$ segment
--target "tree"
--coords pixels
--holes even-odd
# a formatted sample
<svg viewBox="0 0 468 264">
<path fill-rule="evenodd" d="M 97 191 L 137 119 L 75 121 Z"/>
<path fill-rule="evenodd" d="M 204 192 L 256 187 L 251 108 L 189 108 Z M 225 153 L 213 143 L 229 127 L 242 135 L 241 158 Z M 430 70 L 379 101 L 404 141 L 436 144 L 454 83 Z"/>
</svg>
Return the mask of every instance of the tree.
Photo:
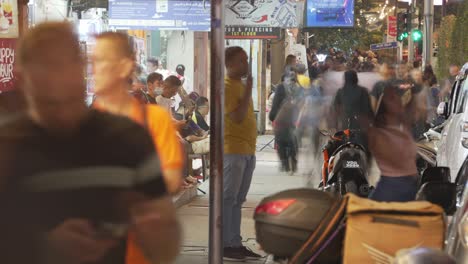
<svg viewBox="0 0 468 264">
<path fill-rule="evenodd" d="M 451 40 L 452 45 L 449 54 L 450 59 L 452 63 L 462 66 L 468 59 L 468 36 L 467 32 L 468 26 L 468 1 L 463 1 L 463 3 L 458 10 L 455 23 L 453 29 L 451 36 L 452 42 Z"/>
<path fill-rule="evenodd" d="M 438 61 L 436 69 L 436 73 L 439 80 L 444 79 L 448 77 L 448 68 L 451 63 L 453 59 L 450 53 L 453 48 L 453 44 L 452 40 L 454 25 L 455 27 L 456 18 L 454 15 L 450 15 L 443 18 L 441 24 L 438 36 L 438 56 L 437 54 Z"/>
</svg>

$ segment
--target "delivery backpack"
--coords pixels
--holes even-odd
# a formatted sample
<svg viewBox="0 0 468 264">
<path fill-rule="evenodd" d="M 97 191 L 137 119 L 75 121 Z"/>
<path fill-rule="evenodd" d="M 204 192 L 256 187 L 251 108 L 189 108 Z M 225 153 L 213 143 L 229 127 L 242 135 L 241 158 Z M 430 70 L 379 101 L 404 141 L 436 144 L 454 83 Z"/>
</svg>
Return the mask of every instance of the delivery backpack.
<svg viewBox="0 0 468 264">
<path fill-rule="evenodd" d="M 256 209 L 254 216 L 257 240 L 264 251 L 271 254 L 280 259 L 288 259 L 290 263 L 323 263 L 328 264 L 341 263 L 342 244 L 344 233 L 344 218 L 347 198 L 340 198 L 330 193 L 312 189 L 294 189 L 277 193 L 263 199 Z"/>
<path fill-rule="evenodd" d="M 265 252 L 271 254 L 276 258 L 287 259 L 289 264 L 332 264 L 336 263 L 355 264 L 393 263 L 393 259 L 398 250 L 419 247 L 442 248 L 444 240 L 444 224 L 443 209 L 438 206 L 425 201 L 420 201 L 401 203 L 376 202 L 365 198 L 361 198 L 351 193 L 342 198 L 337 197 L 330 193 L 312 189 L 295 189 L 285 191 L 269 196 L 262 200 L 256 208 L 254 216 L 257 241 Z"/>
<path fill-rule="evenodd" d="M 399 250 L 420 247 L 424 247 L 442 249 L 444 242 L 444 234 L 445 226 L 442 208 L 426 201 L 402 202 L 378 202 L 367 199 L 361 198 L 353 194 L 348 194 L 349 199 L 347 209 L 347 217 L 344 252 L 344 264 L 356 264 L 393 263 L 394 257 Z"/>
</svg>

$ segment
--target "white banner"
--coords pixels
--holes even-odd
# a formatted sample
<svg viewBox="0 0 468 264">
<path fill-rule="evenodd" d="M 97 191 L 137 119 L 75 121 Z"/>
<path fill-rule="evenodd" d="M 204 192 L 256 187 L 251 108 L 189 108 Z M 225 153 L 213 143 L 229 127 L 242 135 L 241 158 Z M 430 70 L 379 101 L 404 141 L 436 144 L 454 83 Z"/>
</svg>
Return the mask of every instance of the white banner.
<svg viewBox="0 0 468 264">
<path fill-rule="evenodd" d="M 264 26 L 269 27 L 292 28 L 298 27 L 298 20 L 296 14 L 296 0 L 227 0 L 225 3 L 225 26 Z"/>
</svg>

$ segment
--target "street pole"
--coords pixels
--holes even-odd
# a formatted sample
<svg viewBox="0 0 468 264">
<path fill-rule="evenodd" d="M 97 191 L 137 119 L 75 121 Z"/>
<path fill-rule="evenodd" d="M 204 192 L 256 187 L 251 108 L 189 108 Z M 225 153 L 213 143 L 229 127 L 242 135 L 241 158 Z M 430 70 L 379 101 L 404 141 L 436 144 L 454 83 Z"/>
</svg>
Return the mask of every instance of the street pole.
<svg viewBox="0 0 468 264">
<path fill-rule="evenodd" d="M 433 0 L 424 0 L 424 22 L 423 45 L 423 67 L 428 66 L 426 65 L 431 65 L 432 51 L 432 43 L 433 21 L 433 17 L 434 11 Z"/>
<path fill-rule="evenodd" d="M 261 73 L 260 84 L 261 82 L 260 97 L 259 95 L 260 101 L 260 130 L 261 134 L 264 134 L 266 130 L 266 108 L 267 94 L 266 89 L 267 91 L 266 82 L 267 58 L 267 52 L 268 50 L 267 45 L 267 41 L 269 40 L 260 40 L 261 44 L 261 69 L 262 67 Z"/>
<path fill-rule="evenodd" d="M 396 50 L 397 64 L 401 63 L 402 59 L 403 49 L 403 42 L 400 42 L 399 40 L 398 45 Z M 395 0 L 395 6 L 394 15 L 398 20 L 398 0 Z"/>
<path fill-rule="evenodd" d="M 224 129 L 224 52 L 225 39 L 224 41 L 224 8 L 222 0 L 211 0 L 211 38 L 210 42 L 211 50 L 211 59 L 210 70 L 211 74 L 210 91 L 211 101 L 210 130 L 210 165 L 209 193 L 209 264 L 219 264 L 223 263 L 222 217 L 223 195 L 223 161 Z"/>
<path fill-rule="evenodd" d="M 410 25 L 409 29 L 408 44 L 408 63 L 410 63 L 412 65 L 414 61 L 414 42 L 412 38 L 412 30 L 414 27 L 414 23 L 413 23 L 416 13 L 416 0 L 412 0 L 411 4 L 410 5 L 410 13 L 409 11 L 410 17 L 410 21 L 409 25 Z"/>
</svg>

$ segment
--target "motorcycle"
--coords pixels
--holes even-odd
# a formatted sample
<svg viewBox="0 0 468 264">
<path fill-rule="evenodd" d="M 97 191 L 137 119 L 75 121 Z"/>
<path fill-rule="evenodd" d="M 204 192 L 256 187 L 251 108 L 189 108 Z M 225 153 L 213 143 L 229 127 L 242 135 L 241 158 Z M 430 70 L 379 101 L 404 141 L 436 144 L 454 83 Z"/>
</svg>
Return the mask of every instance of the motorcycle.
<svg viewBox="0 0 468 264">
<path fill-rule="evenodd" d="M 441 138 L 441 132 L 443 128 L 443 124 L 432 128 L 431 128 L 426 132 L 423 135 L 416 143 L 417 149 L 417 167 L 419 175 L 422 175 L 424 171 L 428 168 L 435 167 L 437 166 L 437 159 L 436 161 L 437 153 L 437 143 Z"/>
<path fill-rule="evenodd" d="M 322 151 L 324 160 L 322 167 L 322 181 L 319 186 L 322 190 L 342 195 L 349 193 L 353 193 L 363 197 L 368 197 L 372 189 L 367 180 L 369 168 L 366 148 L 356 140 L 360 136 L 360 131 L 347 129 L 347 130 L 336 132 L 332 137 L 328 131 L 320 131 L 321 135 L 330 137 L 329 141 Z"/>
</svg>

